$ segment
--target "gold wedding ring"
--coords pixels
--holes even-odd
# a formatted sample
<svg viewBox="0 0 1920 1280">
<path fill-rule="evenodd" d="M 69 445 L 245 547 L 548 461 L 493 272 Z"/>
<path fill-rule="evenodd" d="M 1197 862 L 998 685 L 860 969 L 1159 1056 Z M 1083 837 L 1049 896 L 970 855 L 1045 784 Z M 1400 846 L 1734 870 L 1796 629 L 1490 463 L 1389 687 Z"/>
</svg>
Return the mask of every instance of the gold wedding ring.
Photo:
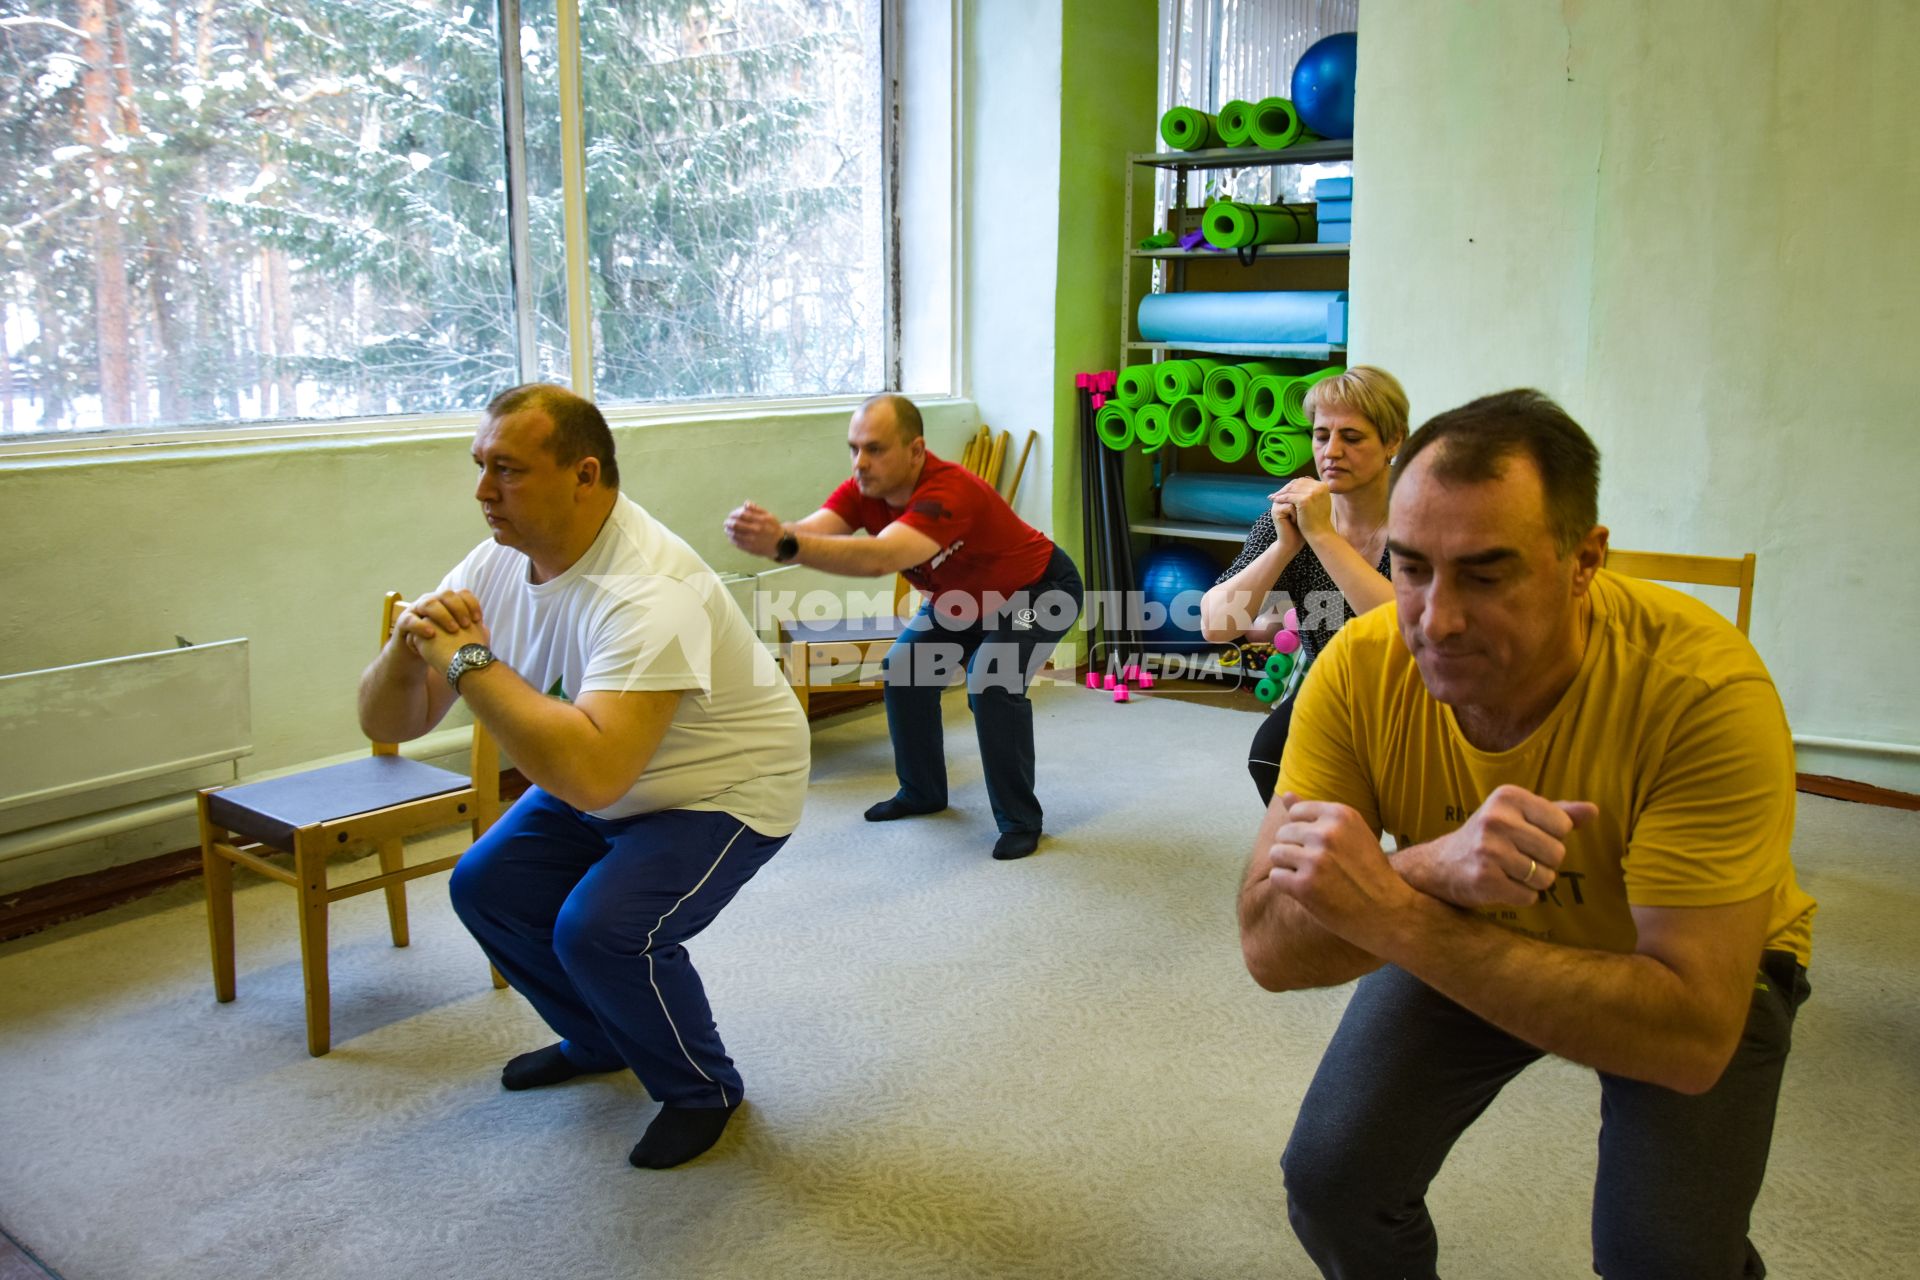
<svg viewBox="0 0 1920 1280">
<path fill-rule="evenodd" d="M 1534 888 L 1531 883 L 1532 878 L 1537 870 L 1538 866 L 1537 860 L 1530 857 L 1528 870 L 1525 875 L 1521 878 L 1521 883 L 1530 889 Z"/>
</svg>

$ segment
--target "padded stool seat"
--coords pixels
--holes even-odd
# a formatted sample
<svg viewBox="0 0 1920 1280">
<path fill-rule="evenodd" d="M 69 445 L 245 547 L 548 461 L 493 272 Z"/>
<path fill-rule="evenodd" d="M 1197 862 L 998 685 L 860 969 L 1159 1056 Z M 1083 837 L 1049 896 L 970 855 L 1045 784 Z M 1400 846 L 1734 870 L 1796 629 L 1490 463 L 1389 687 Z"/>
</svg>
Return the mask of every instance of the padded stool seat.
<svg viewBox="0 0 1920 1280">
<path fill-rule="evenodd" d="M 810 709 L 810 693 L 815 690 L 830 691 L 878 688 L 876 681 L 864 680 L 837 682 L 830 679 L 814 680 L 816 664 L 823 660 L 832 668 L 847 662 L 861 666 L 891 646 L 905 625 L 905 619 L 889 615 L 875 617 L 856 617 L 823 622 L 781 621 L 777 632 L 786 646 L 785 668 L 788 679 L 805 712 Z"/>
<path fill-rule="evenodd" d="M 293 852 L 298 828 L 335 821 L 343 815 L 364 814 L 468 788 L 469 778 L 450 770 L 395 755 L 370 757 L 290 776 L 213 791 L 208 798 L 208 817 L 217 825 L 288 853 Z M 340 828 L 338 843 L 353 844 L 351 829 Z M 464 816 L 468 809 L 463 804 L 457 811 Z"/>
</svg>

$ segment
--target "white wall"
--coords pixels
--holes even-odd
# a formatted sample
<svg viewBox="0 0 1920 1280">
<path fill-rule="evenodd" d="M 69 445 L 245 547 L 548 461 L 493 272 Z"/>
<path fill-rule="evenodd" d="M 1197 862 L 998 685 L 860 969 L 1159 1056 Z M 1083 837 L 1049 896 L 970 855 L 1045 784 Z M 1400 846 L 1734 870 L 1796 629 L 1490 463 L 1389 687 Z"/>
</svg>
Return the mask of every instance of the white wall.
<svg viewBox="0 0 1920 1280">
<path fill-rule="evenodd" d="M 1715 554 L 1759 553 L 1753 640 L 1775 674 L 1797 735 L 1920 744 L 1920 686 L 1911 652 L 1919 629 L 1920 433 L 1912 425 L 1920 364 L 1920 129 L 1920 6 L 1873 0 L 1575 0 L 1548 6 L 1532 0 L 1368 0 L 1362 16 L 1357 131 L 1353 357 L 1392 368 L 1408 385 L 1416 421 L 1485 392 L 1531 384 L 1557 397 L 1594 436 L 1604 455 L 1602 515 L 1619 547 Z M 1802 747 L 1800 767 L 1920 793 L 1920 755 Z"/>
<path fill-rule="evenodd" d="M 961 221 L 965 290 L 963 390 L 992 429 L 1014 433 L 1009 447 L 1016 452 L 1031 429 L 1042 435 L 1028 460 L 1015 505 L 1021 517 L 1046 532 L 1053 531 L 1052 486 L 1057 452 L 1052 419 L 1055 366 L 1056 231 L 1060 202 L 1062 25 L 1061 0 L 977 0 L 962 6 L 962 138 Z"/>
</svg>

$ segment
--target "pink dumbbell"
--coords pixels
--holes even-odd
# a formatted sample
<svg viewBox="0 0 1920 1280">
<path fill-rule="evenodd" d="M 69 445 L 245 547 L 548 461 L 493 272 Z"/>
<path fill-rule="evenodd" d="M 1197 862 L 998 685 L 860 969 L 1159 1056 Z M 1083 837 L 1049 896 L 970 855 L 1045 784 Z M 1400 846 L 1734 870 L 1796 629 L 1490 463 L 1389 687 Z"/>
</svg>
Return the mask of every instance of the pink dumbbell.
<svg viewBox="0 0 1920 1280">
<path fill-rule="evenodd" d="M 1117 703 L 1125 703 L 1131 700 L 1129 689 L 1125 684 L 1120 684 L 1113 689 L 1113 700 Z"/>
<path fill-rule="evenodd" d="M 1300 649 L 1301 641 L 1299 633 L 1293 630 L 1283 630 L 1273 639 L 1273 648 L 1279 653 L 1291 655 Z"/>
<path fill-rule="evenodd" d="M 1108 673 L 1104 679 L 1104 685 L 1105 689 L 1110 691 L 1115 689 L 1118 682 L 1114 674 Z"/>
<path fill-rule="evenodd" d="M 1283 629 L 1292 632 L 1297 632 L 1299 628 L 1298 614 L 1295 608 L 1289 606 L 1283 617 Z"/>
<path fill-rule="evenodd" d="M 1150 672 L 1142 671 L 1139 678 L 1140 688 L 1144 690 L 1148 690 L 1153 688 L 1155 683 L 1154 678 Z"/>
<path fill-rule="evenodd" d="M 1098 674 L 1089 670 L 1086 676 L 1086 687 L 1090 690 L 1098 690 L 1100 687 L 1100 678 Z"/>
</svg>

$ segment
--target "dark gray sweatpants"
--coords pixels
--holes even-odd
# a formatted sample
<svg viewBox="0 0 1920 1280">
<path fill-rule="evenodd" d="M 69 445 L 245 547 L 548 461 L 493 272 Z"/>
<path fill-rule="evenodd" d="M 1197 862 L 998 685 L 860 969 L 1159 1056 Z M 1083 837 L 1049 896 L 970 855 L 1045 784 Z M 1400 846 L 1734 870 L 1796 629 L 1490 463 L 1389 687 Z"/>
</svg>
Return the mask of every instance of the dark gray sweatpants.
<svg viewBox="0 0 1920 1280">
<path fill-rule="evenodd" d="M 1502 1031 L 1391 965 L 1361 979 L 1303 1101 L 1283 1162 L 1290 1220 L 1303 1246 L 1328 1280 L 1434 1280 L 1438 1240 L 1423 1198 L 1456 1140 L 1506 1084 L 1543 1052 Z M 1794 1015 L 1809 991 L 1805 970 L 1789 952 L 1765 953 L 1743 1038 L 1721 1081 L 1703 1095 L 1690 1096 L 1659 1086 L 1603 1073 L 1600 1149 L 1592 1216 L 1594 1273 L 1619 1280 L 1711 1280 L 1765 1276 L 1765 1268 L 1747 1236 L 1750 1210 L 1762 1183 Z"/>
</svg>

